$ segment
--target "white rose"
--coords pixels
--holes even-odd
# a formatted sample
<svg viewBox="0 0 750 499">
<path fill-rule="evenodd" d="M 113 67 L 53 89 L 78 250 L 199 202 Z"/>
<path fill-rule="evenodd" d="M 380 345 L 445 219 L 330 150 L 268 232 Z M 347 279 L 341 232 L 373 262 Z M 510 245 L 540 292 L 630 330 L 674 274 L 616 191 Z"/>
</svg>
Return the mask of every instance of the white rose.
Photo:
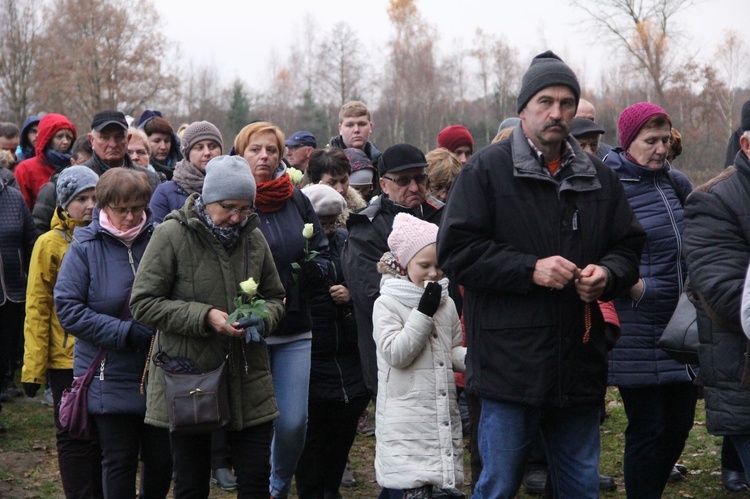
<svg viewBox="0 0 750 499">
<path fill-rule="evenodd" d="M 257 293 L 258 285 L 252 277 L 245 281 L 240 283 L 240 287 L 242 291 L 250 297 L 254 297 Z"/>
<path fill-rule="evenodd" d="M 302 234 L 305 239 L 309 239 L 313 237 L 314 231 L 313 224 L 311 223 L 305 223 L 303 229 Z"/>
</svg>

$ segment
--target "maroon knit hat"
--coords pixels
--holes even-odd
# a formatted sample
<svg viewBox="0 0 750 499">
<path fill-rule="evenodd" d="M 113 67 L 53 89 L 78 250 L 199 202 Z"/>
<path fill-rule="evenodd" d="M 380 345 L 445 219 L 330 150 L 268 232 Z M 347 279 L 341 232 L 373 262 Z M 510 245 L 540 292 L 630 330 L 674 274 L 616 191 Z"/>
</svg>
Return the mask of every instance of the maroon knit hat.
<svg viewBox="0 0 750 499">
<path fill-rule="evenodd" d="M 625 109 L 620 115 L 618 121 L 619 142 L 622 149 L 627 150 L 630 145 L 646 122 L 652 117 L 658 115 L 664 115 L 671 125 L 671 119 L 666 111 L 657 105 L 647 102 L 642 102 L 633 105 Z"/>
<path fill-rule="evenodd" d="M 438 135 L 438 147 L 445 148 L 454 153 L 458 147 L 469 145 L 473 153 L 474 141 L 469 131 L 464 125 L 455 125 L 444 128 Z"/>
</svg>

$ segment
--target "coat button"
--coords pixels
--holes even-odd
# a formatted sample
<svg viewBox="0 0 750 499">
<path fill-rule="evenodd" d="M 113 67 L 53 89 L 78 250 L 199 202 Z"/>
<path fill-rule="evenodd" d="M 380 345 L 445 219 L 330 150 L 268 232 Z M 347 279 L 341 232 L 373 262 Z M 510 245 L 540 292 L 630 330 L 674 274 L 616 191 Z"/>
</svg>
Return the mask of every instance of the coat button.
<svg viewBox="0 0 750 499">
<path fill-rule="evenodd" d="M 444 366 L 444 362 L 440 361 L 442 362 L 439 362 L 439 366 L 442 367 Z"/>
</svg>

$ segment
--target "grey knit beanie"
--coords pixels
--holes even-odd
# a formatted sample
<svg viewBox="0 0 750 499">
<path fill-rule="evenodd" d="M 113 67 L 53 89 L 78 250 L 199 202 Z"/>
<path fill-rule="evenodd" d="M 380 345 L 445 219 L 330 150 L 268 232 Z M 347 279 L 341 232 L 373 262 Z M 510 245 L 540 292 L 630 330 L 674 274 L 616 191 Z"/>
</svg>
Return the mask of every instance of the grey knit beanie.
<svg viewBox="0 0 750 499">
<path fill-rule="evenodd" d="M 517 112 L 520 113 L 525 107 L 529 101 L 536 93 L 545 88 L 557 85 L 562 85 L 570 87 L 574 94 L 577 108 L 580 97 L 580 87 L 575 73 L 555 54 L 551 51 L 547 51 L 534 57 L 527 71 L 524 75 L 522 79 L 521 89 L 517 98 Z"/>
<path fill-rule="evenodd" d="M 56 186 L 57 204 L 66 210 L 68 206 L 79 194 L 88 189 L 95 188 L 99 178 L 95 172 L 86 166 L 80 165 L 74 165 L 63 170 L 59 175 Z"/>
<path fill-rule="evenodd" d="M 181 139 L 181 152 L 184 158 L 188 159 L 189 152 L 196 143 L 203 140 L 211 140 L 217 143 L 223 151 L 223 139 L 218 127 L 207 121 L 198 121 L 190 124 L 185 130 Z"/>
<path fill-rule="evenodd" d="M 247 161 L 242 156 L 226 156 L 222 155 L 211 159 L 206 166 L 206 175 L 202 190 L 202 198 L 206 204 L 224 200 L 235 199 L 249 200 L 254 203 L 256 195 L 256 184 Z"/>
</svg>

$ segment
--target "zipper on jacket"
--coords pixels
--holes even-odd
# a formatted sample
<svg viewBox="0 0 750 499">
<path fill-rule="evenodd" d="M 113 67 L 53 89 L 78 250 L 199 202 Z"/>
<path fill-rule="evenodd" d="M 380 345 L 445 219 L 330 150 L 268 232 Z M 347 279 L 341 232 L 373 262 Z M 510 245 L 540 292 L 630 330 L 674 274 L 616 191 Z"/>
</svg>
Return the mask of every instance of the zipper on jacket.
<svg viewBox="0 0 750 499">
<path fill-rule="evenodd" d="M 135 263 L 132 251 L 132 245 L 125 245 L 127 246 L 129 263 L 134 276 L 136 275 L 136 272 Z"/>
<path fill-rule="evenodd" d="M 99 380 L 102 381 L 104 380 L 104 372 L 105 366 L 106 356 L 101 360 L 100 365 Z"/>
<path fill-rule="evenodd" d="M 338 371 L 345 403 L 349 403 L 349 398 L 345 386 L 343 373 L 338 361 L 338 354 L 336 353 L 334 356 L 334 361 Z M 336 329 L 336 352 L 340 352 L 339 351 L 339 329 L 338 322 L 335 320 L 334 325 Z"/>
<path fill-rule="evenodd" d="M 682 247 L 682 240 L 673 211 L 668 198 L 658 181 L 660 177 L 660 176 L 654 176 L 654 183 L 658 193 L 659 192 L 666 207 L 671 224 L 676 237 L 675 238 L 677 242 L 677 257 L 676 262 L 678 282 L 678 296 L 682 294 L 684 281 L 681 263 Z"/>
</svg>

